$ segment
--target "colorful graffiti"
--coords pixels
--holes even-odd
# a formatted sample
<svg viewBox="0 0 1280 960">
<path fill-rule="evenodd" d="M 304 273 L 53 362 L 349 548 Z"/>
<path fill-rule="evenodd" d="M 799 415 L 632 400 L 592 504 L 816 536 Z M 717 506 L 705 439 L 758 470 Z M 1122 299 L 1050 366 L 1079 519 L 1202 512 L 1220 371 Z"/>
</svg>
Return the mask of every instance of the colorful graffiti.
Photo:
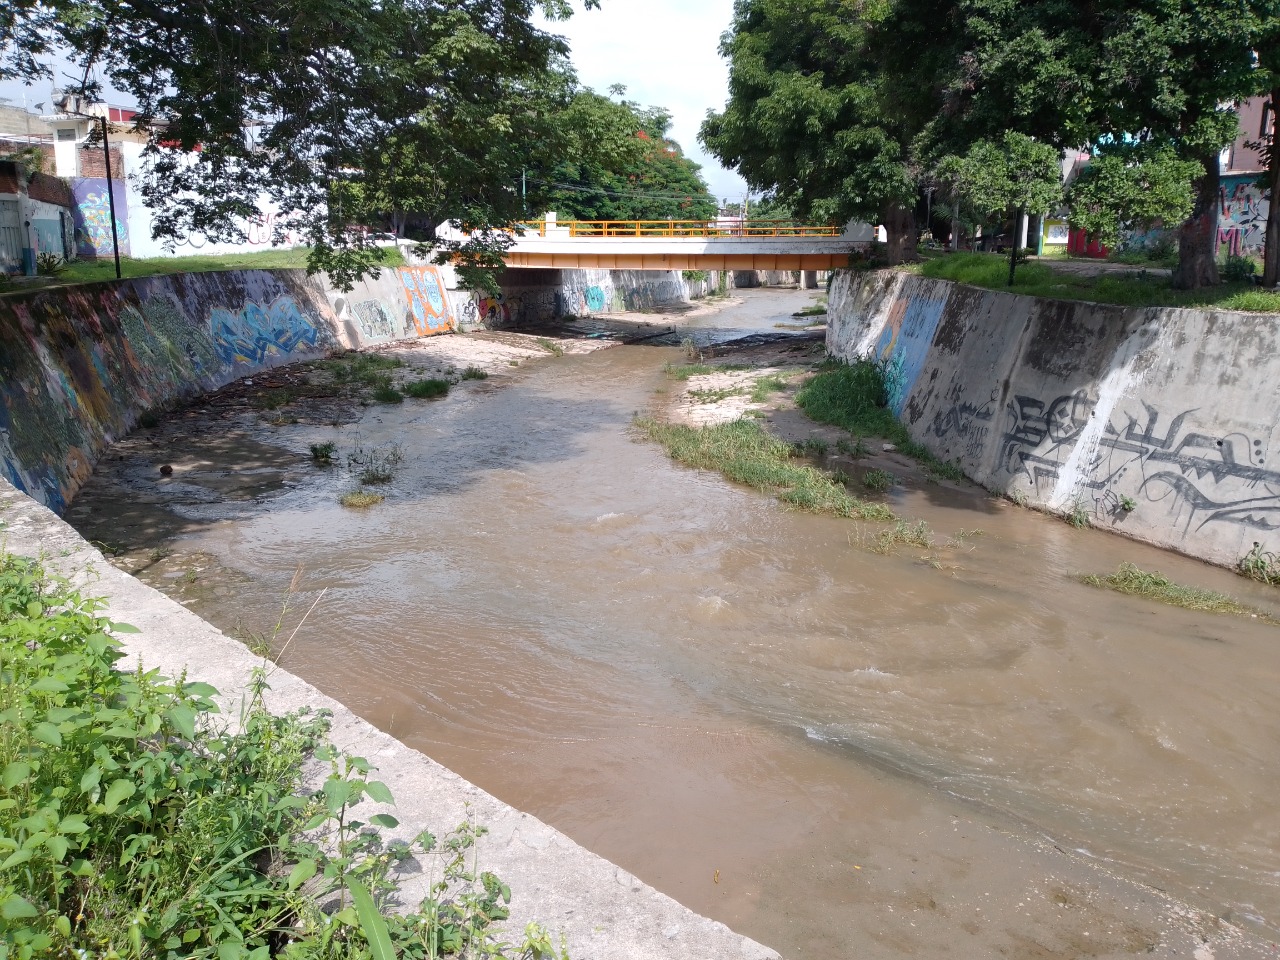
<svg viewBox="0 0 1280 960">
<path fill-rule="evenodd" d="M 270 356 L 291 354 L 301 346 L 316 346 L 319 335 L 316 325 L 305 316 L 293 298 L 282 295 L 265 307 L 253 302 L 247 302 L 237 311 L 214 307 L 210 312 L 210 326 L 214 349 L 227 364 L 263 364 Z"/>
<path fill-rule="evenodd" d="M 104 178 L 86 178 L 73 181 L 72 191 L 75 202 L 73 213 L 77 253 L 81 256 L 93 258 L 114 256 L 112 231 L 111 198 L 114 197 L 116 237 L 121 255 L 129 254 L 129 239 L 127 223 L 127 189 L 123 181 L 112 180 L 108 194 L 108 181 Z"/>
<path fill-rule="evenodd" d="M 598 286 L 588 286 L 585 292 L 584 297 L 585 304 L 588 310 L 592 312 L 600 312 L 604 310 L 607 301 L 604 291 Z"/>
<path fill-rule="evenodd" d="M 398 269 L 397 274 L 404 288 L 410 310 L 410 314 L 418 336 L 424 336 L 453 329 L 454 319 L 450 310 L 445 285 L 436 267 L 409 267 Z"/>
<path fill-rule="evenodd" d="M 362 336 L 367 340 L 390 340 L 406 335 L 408 331 L 402 331 L 390 309 L 379 300 L 370 299 L 353 304 L 352 309 L 360 325 Z"/>
<path fill-rule="evenodd" d="M 885 369 L 891 410 L 901 415 L 908 396 L 923 367 L 949 295 L 945 293 L 936 299 L 924 297 L 900 297 L 894 303 L 874 349 L 875 355 Z"/>
<path fill-rule="evenodd" d="M 1225 179 L 1220 189 L 1220 199 L 1218 243 L 1229 255 L 1242 256 L 1261 253 L 1265 245 L 1266 224 L 1269 214 L 1269 200 L 1264 189 L 1260 189 L 1253 178 L 1237 179 Z"/>
<path fill-rule="evenodd" d="M 511 311 L 505 294 L 499 293 L 497 295 L 485 297 L 478 297 L 475 302 L 475 309 L 477 320 L 486 327 L 491 329 L 509 323 L 511 319 Z"/>
</svg>

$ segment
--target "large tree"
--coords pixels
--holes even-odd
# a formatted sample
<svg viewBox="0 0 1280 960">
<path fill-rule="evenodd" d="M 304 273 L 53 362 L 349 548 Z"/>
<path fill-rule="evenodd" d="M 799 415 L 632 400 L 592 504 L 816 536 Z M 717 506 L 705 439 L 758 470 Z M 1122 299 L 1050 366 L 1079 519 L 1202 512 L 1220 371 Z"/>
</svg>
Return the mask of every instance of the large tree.
<svg viewBox="0 0 1280 960">
<path fill-rule="evenodd" d="M 667 111 L 620 98 L 626 89 L 616 85 L 612 92 L 621 99 L 615 100 L 588 90 L 579 91 L 563 114 L 563 122 L 574 144 L 550 165 L 531 170 L 530 202 L 568 217 L 583 220 L 707 220 L 716 216 L 717 204 L 700 173 L 700 166 L 685 156 L 679 144 L 670 137 L 671 116 Z"/>
<path fill-rule="evenodd" d="M 373 269 L 380 254 L 360 229 L 382 218 L 387 183 L 395 183 L 396 205 L 436 223 L 451 220 L 482 238 L 459 252 L 470 265 L 491 265 L 500 242 L 492 231 L 522 216 L 518 186 L 522 167 L 554 154 L 563 130 L 556 120 L 573 92 L 564 41 L 530 23 L 536 7 L 557 19 L 570 13 L 566 0 L 278 0 L 221 6 L 158 0 L 117 3 L 110 0 L 20 0 L 0 12 L 0 78 L 50 76 L 47 55 L 59 51 L 76 65 L 78 78 L 68 91 L 89 102 L 98 97 L 100 75 L 137 102 L 136 128 L 149 136 L 142 190 L 155 216 L 156 235 L 175 239 L 196 231 L 215 239 L 236 239 L 264 193 L 279 211 L 277 230 L 299 232 L 313 245 L 312 266 L 329 270 L 340 285 Z M 428 234 L 426 244 L 437 248 L 444 242 Z"/>
<path fill-rule="evenodd" d="M 699 134 L 709 150 L 728 166 L 737 170 L 754 190 L 768 190 L 798 216 L 841 223 L 853 219 L 883 222 L 889 235 L 889 262 L 894 263 L 914 254 L 916 234 L 914 211 L 919 190 L 919 170 L 910 152 L 919 113 L 903 107 L 881 64 L 880 53 L 893 39 L 884 32 L 884 21 L 892 6 L 884 0 L 855 4 L 842 0 L 737 0 L 732 28 L 722 37 L 721 51 L 730 63 L 729 100 L 723 112 L 709 114 Z"/>
</svg>

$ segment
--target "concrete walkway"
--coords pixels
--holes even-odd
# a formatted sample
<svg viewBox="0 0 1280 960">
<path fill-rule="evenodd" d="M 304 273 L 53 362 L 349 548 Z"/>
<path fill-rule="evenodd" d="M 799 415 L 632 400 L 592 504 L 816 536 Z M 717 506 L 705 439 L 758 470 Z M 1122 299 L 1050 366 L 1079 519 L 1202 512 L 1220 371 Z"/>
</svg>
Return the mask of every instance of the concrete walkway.
<svg viewBox="0 0 1280 960">
<path fill-rule="evenodd" d="M 391 808 L 401 825 L 386 837 L 408 840 L 426 828 L 441 836 L 472 814 L 490 831 L 478 844 L 480 868 L 499 875 L 514 891 L 508 939 L 516 942 L 526 923 L 536 921 L 550 929 L 554 939 L 563 936 L 572 960 L 632 960 L 646 957 L 667 960 L 774 960 L 779 954 L 691 911 L 533 817 L 517 811 L 381 731 L 286 670 L 271 667 L 268 706 L 279 714 L 308 706 L 333 712 L 331 739 L 340 750 L 369 759 L 399 802 Z M 127 654 L 171 677 L 186 671 L 189 679 L 210 683 L 221 691 L 224 712 L 233 717 L 253 672 L 262 663 L 236 642 L 167 597 L 116 568 L 53 513 L 0 479 L 0 546 L 11 553 L 42 558 L 47 568 L 68 577 L 88 594 L 108 598 L 110 618 L 137 626 L 142 633 L 125 636 Z M 403 901 L 414 904 L 425 895 L 426 877 L 420 870 L 402 885 Z"/>
</svg>

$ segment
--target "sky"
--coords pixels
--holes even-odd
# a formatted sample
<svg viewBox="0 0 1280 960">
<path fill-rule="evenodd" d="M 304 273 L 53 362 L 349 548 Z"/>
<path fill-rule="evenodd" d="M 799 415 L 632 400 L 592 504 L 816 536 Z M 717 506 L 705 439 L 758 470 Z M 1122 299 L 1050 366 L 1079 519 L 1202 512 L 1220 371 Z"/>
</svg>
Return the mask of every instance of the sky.
<svg viewBox="0 0 1280 960">
<path fill-rule="evenodd" d="M 569 21 L 545 24 L 545 28 L 566 38 L 571 46 L 571 58 L 582 83 L 603 94 L 616 82 L 627 86 L 627 98 L 646 106 L 662 106 L 673 115 L 672 136 L 690 158 L 703 166 L 702 172 L 716 198 L 740 202 L 747 188 L 740 176 L 721 167 L 697 142 L 697 132 L 708 109 L 723 110 L 727 97 L 728 63 L 719 56 L 719 38 L 732 22 L 733 0 L 602 0 L 600 10 L 583 10 L 581 0 L 574 0 L 575 14 Z"/>
<path fill-rule="evenodd" d="M 604 95 L 612 84 L 625 84 L 628 98 L 646 106 L 660 106 L 670 111 L 673 121 L 671 134 L 689 157 L 699 164 L 714 196 L 721 200 L 740 201 L 746 190 L 745 181 L 710 158 L 697 142 L 697 131 L 708 109 L 722 110 L 727 99 L 727 64 L 718 53 L 719 38 L 732 22 L 733 0 L 602 0 L 601 9 L 584 11 L 581 0 L 574 0 L 576 13 L 570 20 L 539 25 L 568 39 L 573 62 L 581 82 Z M 25 90 L 19 82 L 0 82 L 0 96 L 20 106 L 25 92 L 29 108 L 43 100 L 48 109 L 50 84 L 44 80 Z M 119 104 L 127 98 L 108 95 L 108 99 Z"/>
</svg>

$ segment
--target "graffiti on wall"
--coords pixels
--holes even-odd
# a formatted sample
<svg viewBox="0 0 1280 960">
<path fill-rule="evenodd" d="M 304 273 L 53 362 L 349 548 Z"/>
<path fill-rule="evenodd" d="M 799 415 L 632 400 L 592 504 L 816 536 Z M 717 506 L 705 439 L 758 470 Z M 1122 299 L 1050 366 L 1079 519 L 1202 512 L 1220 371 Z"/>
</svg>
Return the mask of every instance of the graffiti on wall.
<svg viewBox="0 0 1280 960">
<path fill-rule="evenodd" d="M 1264 191 L 1251 178 L 1237 181 L 1229 180 L 1224 182 L 1220 188 L 1220 200 L 1218 242 L 1230 255 L 1241 256 L 1261 253 L 1265 245 L 1266 224 L 1269 213 L 1269 201 Z"/>
<path fill-rule="evenodd" d="M 406 335 L 408 331 L 402 327 L 390 309 L 381 300 L 371 299 L 354 303 L 351 308 L 357 319 L 363 338 L 372 341 L 396 339 Z"/>
<path fill-rule="evenodd" d="M 417 335 L 423 336 L 452 329 L 454 324 L 448 301 L 445 284 L 435 266 L 398 268 L 397 274 L 404 289 L 409 307 L 409 313 Z"/>
<path fill-rule="evenodd" d="M 293 297 L 281 296 L 265 306 L 247 301 L 237 312 L 216 306 L 210 312 L 210 328 L 214 348 L 221 359 L 228 364 L 262 364 L 270 357 L 290 354 L 301 347 L 316 347 L 319 339 L 319 329 L 305 316 Z"/>
<path fill-rule="evenodd" d="M 900 297 L 894 302 L 874 349 L 875 355 L 884 367 L 890 407 L 896 414 L 901 415 L 911 389 L 924 365 L 948 297 L 945 292 L 936 299 L 918 296 Z"/>
<path fill-rule="evenodd" d="M 115 202 L 115 224 L 120 253 L 129 253 L 129 238 L 127 226 L 127 191 L 123 181 L 113 180 L 108 194 L 108 181 L 104 178 L 84 178 L 73 181 L 72 190 L 75 203 L 73 214 L 77 254 L 86 257 L 108 257 L 114 255 L 112 232 L 111 197 Z"/>
<path fill-rule="evenodd" d="M 1088 462 L 1081 465 L 1082 489 L 1091 493 L 1096 511 L 1117 514 L 1121 501 L 1117 489 L 1130 490 L 1149 502 L 1163 504 L 1183 522 L 1185 531 L 1223 522 L 1262 531 L 1280 530 L 1280 471 L 1267 469 L 1265 440 L 1239 431 L 1217 436 L 1197 427 L 1193 408 L 1167 418 L 1154 406 L 1138 400 L 1141 410 L 1116 411 L 1107 423 Z M 1023 477 L 1041 497 L 1050 494 L 1096 407 L 1096 399 L 1082 390 L 1048 399 L 1019 395 L 1006 404 L 1006 421 L 999 452 L 999 469 Z"/>
<path fill-rule="evenodd" d="M 942 440 L 951 441 L 952 449 L 948 456 L 962 455 L 972 461 L 978 460 L 985 448 L 990 432 L 999 393 L 998 389 L 993 391 L 985 402 L 979 405 L 963 399 L 964 386 L 958 383 L 952 390 L 948 398 L 952 404 L 945 412 L 940 410 L 935 415 L 931 425 L 932 434 Z"/>
</svg>

